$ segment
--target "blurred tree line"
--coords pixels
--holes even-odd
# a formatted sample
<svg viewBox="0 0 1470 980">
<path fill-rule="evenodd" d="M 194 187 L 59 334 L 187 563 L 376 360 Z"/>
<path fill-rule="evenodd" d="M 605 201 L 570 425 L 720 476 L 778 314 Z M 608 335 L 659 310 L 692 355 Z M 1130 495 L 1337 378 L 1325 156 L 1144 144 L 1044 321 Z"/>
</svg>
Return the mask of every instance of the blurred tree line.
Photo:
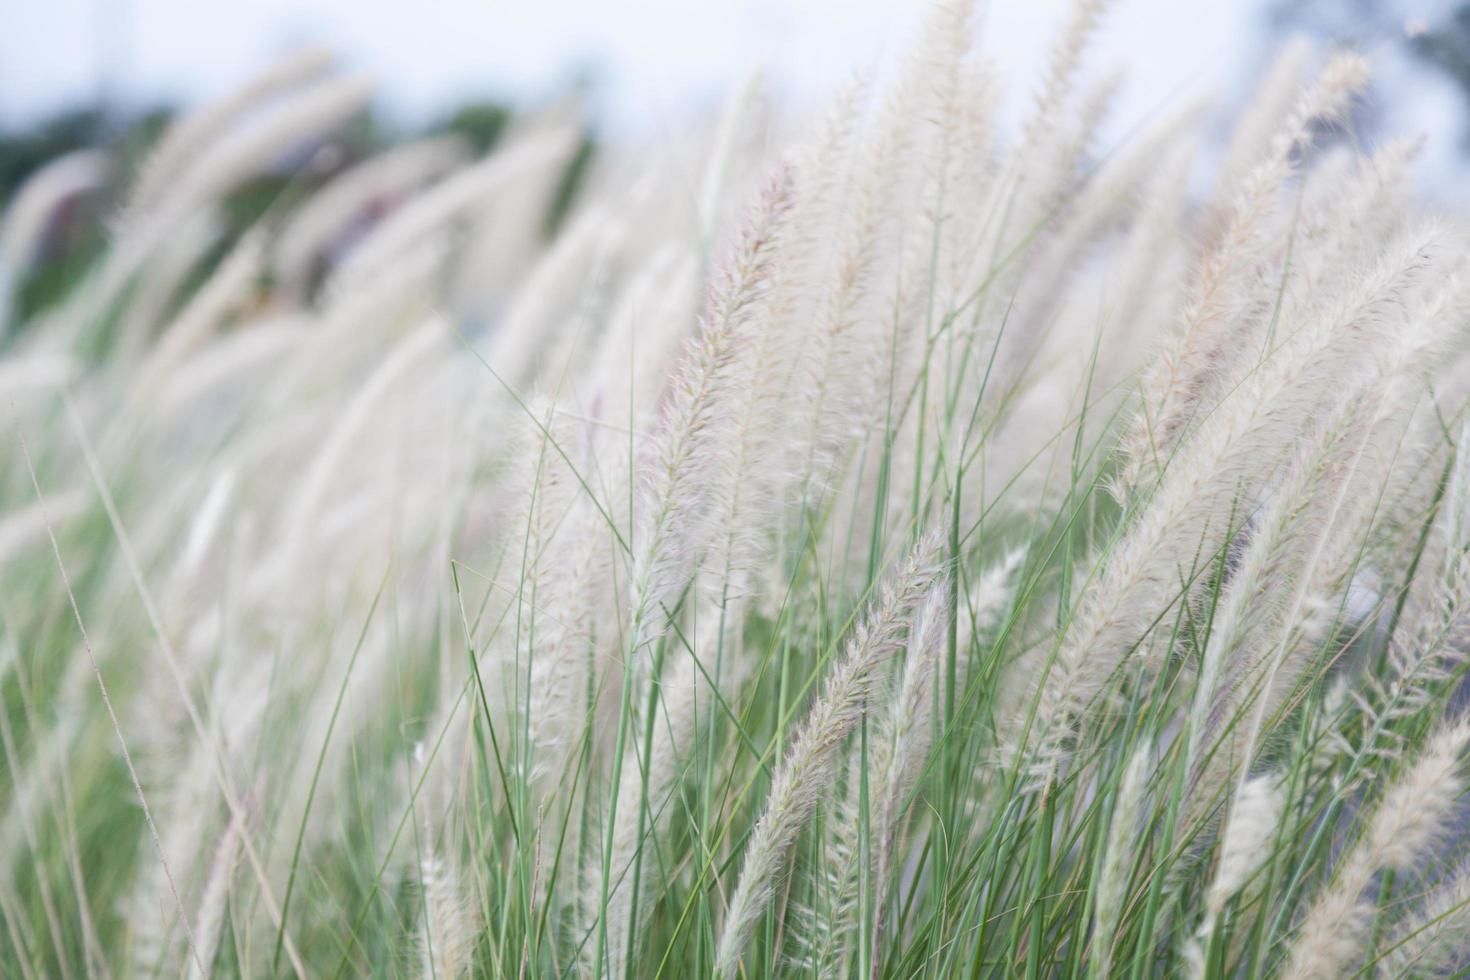
<svg viewBox="0 0 1470 980">
<path fill-rule="evenodd" d="M 68 109 L 29 126 L 0 132 L 0 201 L 9 200 L 19 185 L 45 162 L 72 151 L 85 148 L 104 148 L 114 155 L 125 171 L 145 153 L 175 115 L 174 109 L 161 107 L 122 117 L 94 106 Z M 371 114 L 365 114 L 341 132 L 336 141 L 344 167 L 394 143 L 418 135 L 459 134 L 480 154 L 494 146 L 511 118 L 511 110 L 503 104 L 487 101 L 468 103 L 417 132 L 392 132 Z"/>
<path fill-rule="evenodd" d="M 108 153 L 115 178 L 100 193 L 87 195 L 57 214 L 47 231 L 44 257 L 16 281 L 8 281 L 10 314 L 21 321 L 58 301 L 82 276 L 104 246 L 109 217 L 120 204 L 127 180 L 174 117 L 177 110 L 163 107 L 125 115 L 96 106 L 71 108 L 21 128 L 0 131 L 0 217 L 25 180 L 47 162 L 77 150 L 102 149 Z M 301 148 L 231 193 L 222 204 L 228 230 L 217 248 L 221 255 L 238 235 L 273 208 L 294 205 L 344 169 L 397 143 L 425 136 L 459 135 L 478 157 L 494 149 L 514 117 L 511 108 L 496 101 L 472 101 L 423 126 L 410 129 L 390 127 L 371 112 L 361 114 L 350 124 L 339 127 L 327 142 Z M 569 209 L 596 147 L 590 133 L 585 131 L 580 147 L 562 178 L 546 220 L 546 235 L 553 235 Z"/>
</svg>

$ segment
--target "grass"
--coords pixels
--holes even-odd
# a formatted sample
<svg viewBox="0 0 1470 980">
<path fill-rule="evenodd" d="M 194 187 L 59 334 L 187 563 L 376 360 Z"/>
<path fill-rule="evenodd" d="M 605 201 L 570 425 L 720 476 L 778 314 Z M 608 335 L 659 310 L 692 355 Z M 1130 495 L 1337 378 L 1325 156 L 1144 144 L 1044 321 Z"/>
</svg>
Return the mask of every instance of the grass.
<svg viewBox="0 0 1470 980">
<path fill-rule="evenodd" d="M 747 91 L 712 125 L 660 146 L 585 155 L 577 122 L 560 109 L 512 121 L 487 157 L 447 143 L 391 152 L 313 188 L 292 178 L 241 227 L 232 197 L 330 138 L 367 100 L 366 85 L 318 54 L 294 56 L 174 125 L 135 174 L 72 164 L 33 175 L 0 226 L 13 310 L 34 309 L 34 281 L 58 297 L 0 334 L 0 375 L 13 451 L 0 471 L 0 976 L 1309 977 L 1453 975 L 1470 967 L 1463 702 L 1470 603 L 1470 474 L 1463 235 L 1412 206 L 1411 143 L 1345 140 L 1368 73 L 1356 56 L 1284 50 L 1203 181 L 1199 110 L 1187 107 L 1105 151 L 1096 136 L 1112 87 L 1088 82 L 1081 62 L 1103 5 L 1082 1 L 1062 28 L 1027 122 L 1012 134 L 996 123 L 1000 81 L 969 41 L 977 15 L 964 4 L 941 5 L 888 86 L 851 85 L 824 117 L 786 121 Z M 88 193 L 122 202 L 100 255 L 51 255 L 46 228 Z"/>
</svg>

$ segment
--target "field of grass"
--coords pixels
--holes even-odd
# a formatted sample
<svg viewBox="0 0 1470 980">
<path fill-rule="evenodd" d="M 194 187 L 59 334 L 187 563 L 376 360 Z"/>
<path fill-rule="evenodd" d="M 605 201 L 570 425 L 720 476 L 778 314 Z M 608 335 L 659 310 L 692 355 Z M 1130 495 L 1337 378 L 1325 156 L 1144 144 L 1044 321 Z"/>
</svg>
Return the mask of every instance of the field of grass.
<svg viewBox="0 0 1470 980">
<path fill-rule="evenodd" d="M 1460 224 L 1414 206 L 1411 140 L 1364 146 L 1351 125 L 1369 70 L 1357 55 L 1285 48 L 1215 153 L 1205 105 L 1173 103 L 1118 147 L 1098 139 L 1114 86 L 1081 70 L 1103 3 L 1077 2 L 1039 79 L 1003 80 L 972 42 L 974 10 L 942 4 L 890 78 L 852 81 L 817 117 L 789 119 L 754 85 L 662 145 L 608 145 L 588 164 L 577 114 L 564 105 L 515 119 L 485 156 L 450 136 L 410 142 L 342 167 L 330 141 L 371 99 L 371 83 L 306 52 L 174 121 L 135 165 L 89 150 L 34 172 L 0 218 L 0 404 L 0 977 L 1281 977 L 1440 976 L 1470 969 L 1470 724 L 1460 707 L 1470 633 L 1470 291 Z M 99 248 L 59 257 L 56 226 L 86 200 L 98 215 Z M 245 222 L 233 202 L 259 173 L 293 169 Z M 1004 84 L 1031 94 L 1022 125 L 999 123 Z M 67 275 L 48 301 L 20 300 L 65 260 Z"/>
</svg>

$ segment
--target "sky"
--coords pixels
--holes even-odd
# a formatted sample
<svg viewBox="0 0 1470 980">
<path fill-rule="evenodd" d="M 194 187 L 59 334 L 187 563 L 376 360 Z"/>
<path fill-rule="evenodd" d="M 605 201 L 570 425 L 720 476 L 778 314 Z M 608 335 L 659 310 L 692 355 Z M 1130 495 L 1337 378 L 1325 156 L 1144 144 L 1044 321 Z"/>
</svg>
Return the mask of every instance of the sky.
<svg viewBox="0 0 1470 980">
<path fill-rule="evenodd" d="M 199 100 L 220 93 L 284 50 L 310 41 L 338 50 L 348 66 L 369 70 L 381 79 L 379 105 L 392 118 L 418 122 L 470 97 L 487 96 L 526 106 L 551 97 L 579 77 L 591 78 L 593 118 L 609 132 L 656 136 L 738 88 L 754 69 L 761 69 L 774 91 L 799 107 L 817 102 L 857 71 L 891 63 L 913 37 L 924 0 L 0 0 L 0 124 L 12 128 L 103 92 L 118 106 Z M 1205 94 L 1227 108 L 1241 98 L 1266 57 L 1265 0 L 1118 0 L 1108 15 L 1090 62 L 1096 71 L 1122 68 L 1125 80 L 1104 138 L 1119 138 L 1182 99 Z M 1010 111 L 1018 112 L 1043 66 L 1046 45 L 1070 0 L 990 0 L 982 3 L 982 48 L 1011 81 Z M 1455 94 L 1437 79 L 1390 59 L 1380 66 L 1389 79 L 1395 130 L 1429 133 L 1431 171 L 1460 166 L 1454 139 L 1460 114 Z M 1409 17 L 1415 5 L 1436 0 L 1401 0 Z"/>
<path fill-rule="evenodd" d="M 7 29 L 0 36 L 0 122 L 15 125 L 103 92 L 120 105 L 195 99 L 219 93 L 284 48 L 312 40 L 337 48 L 349 64 L 372 71 L 382 78 L 384 104 L 392 114 L 414 119 L 476 92 L 527 102 L 588 73 L 596 82 L 597 113 L 612 124 L 655 130 L 727 93 L 755 68 L 763 68 L 778 90 L 799 101 L 812 101 L 841 83 L 854 70 L 882 63 L 904 48 L 926 3 L 910 0 L 293 0 L 0 0 Z M 1098 64 L 1123 64 L 1131 80 L 1124 108 L 1148 109 L 1150 99 L 1184 85 L 1226 81 L 1238 53 L 1251 45 L 1260 0 L 1124 0 L 1110 17 L 1099 46 Z M 1067 6 L 1064 0 L 993 0 L 985 16 L 985 48 L 1009 71 L 1034 78 L 1053 26 Z"/>
</svg>

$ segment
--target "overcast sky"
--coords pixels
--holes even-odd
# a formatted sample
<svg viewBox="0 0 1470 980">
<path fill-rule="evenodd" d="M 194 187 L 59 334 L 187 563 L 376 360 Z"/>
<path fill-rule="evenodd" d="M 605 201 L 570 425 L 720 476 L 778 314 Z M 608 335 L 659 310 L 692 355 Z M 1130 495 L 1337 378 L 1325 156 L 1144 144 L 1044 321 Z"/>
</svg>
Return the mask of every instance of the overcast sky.
<svg viewBox="0 0 1470 980">
<path fill-rule="evenodd" d="M 334 45 L 353 64 L 382 76 L 384 103 L 394 113 L 419 115 L 476 92 L 527 100 L 587 71 L 596 79 L 600 113 L 618 123 L 650 128 L 727 90 L 755 66 L 763 66 L 781 89 L 805 100 L 830 89 L 854 69 L 884 61 L 910 38 L 924 3 L 911 0 L 331 0 L 0 0 L 6 28 L 0 35 L 0 118 L 9 124 L 29 119 L 103 91 L 125 104 L 207 96 L 227 87 L 282 48 L 308 40 Z M 1256 35 L 1258 0 L 1124 0 L 1110 16 L 1096 61 L 1127 66 L 1131 82 L 1124 106 L 1141 108 L 1179 86 L 1226 82 Z M 996 0 L 985 15 L 986 50 L 1009 67 L 1034 76 L 1046 40 L 1065 5 L 1061 0 Z"/>
<path fill-rule="evenodd" d="M 762 67 L 778 93 L 805 104 L 829 92 L 855 70 L 890 63 L 912 38 L 923 0 L 2 0 L 5 29 L 0 35 L 0 124 L 20 124 L 103 92 L 122 106 L 200 99 L 226 89 L 283 49 L 309 41 L 334 46 L 351 66 L 375 72 L 382 81 L 379 104 L 393 116 L 413 121 L 479 94 L 524 103 L 548 96 L 581 74 L 593 78 L 594 114 L 613 131 L 654 135 L 736 87 L 752 70 Z M 1264 0 L 1117 0 L 1090 61 L 1097 71 L 1123 67 L 1126 79 L 1107 135 L 1121 136 L 1174 100 L 1211 92 L 1228 106 L 1265 58 Z M 1069 0 L 992 0 L 984 4 L 982 47 L 1007 73 L 1015 106 L 1032 90 L 1049 39 Z M 1459 166 L 1454 147 L 1460 107 L 1444 81 L 1380 58 L 1394 131 L 1426 131 L 1430 136 L 1429 171 Z M 1408 17 L 1417 5 L 1442 6 L 1431 0 L 1401 0 Z"/>
</svg>

